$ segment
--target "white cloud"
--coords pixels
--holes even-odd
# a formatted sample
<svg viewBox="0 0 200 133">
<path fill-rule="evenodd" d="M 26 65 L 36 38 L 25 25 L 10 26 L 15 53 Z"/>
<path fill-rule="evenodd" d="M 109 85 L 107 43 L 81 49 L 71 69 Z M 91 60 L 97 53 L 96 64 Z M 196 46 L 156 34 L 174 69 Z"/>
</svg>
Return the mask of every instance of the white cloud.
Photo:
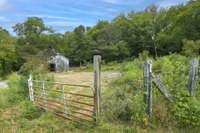
<svg viewBox="0 0 200 133">
<path fill-rule="evenodd" d="M 174 5 L 182 4 L 187 2 L 189 0 L 163 0 L 157 3 L 160 7 L 167 8 Z"/>
<path fill-rule="evenodd" d="M 121 5 L 131 5 L 129 4 L 133 5 L 137 5 L 144 2 L 144 0 L 101 0 L 104 2 L 112 4 Z"/>
<path fill-rule="evenodd" d="M 71 21 L 75 21 L 79 20 L 79 18 L 71 17 L 60 16 L 56 16 L 44 14 L 27 14 L 26 17 L 38 17 L 44 19 L 53 19 L 62 20 Z"/>
<path fill-rule="evenodd" d="M 0 7 L 3 7 L 7 2 L 7 0 L 0 0 Z"/>
<path fill-rule="evenodd" d="M 68 17 L 58 16 L 53 16 L 48 15 L 44 16 L 44 18 L 55 19 L 68 20 L 80 20 L 77 18 Z"/>
<path fill-rule="evenodd" d="M 0 0 L 0 11 L 2 11 L 7 10 L 10 6 L 8 2 L 8 0 Z"/>
<path fill-rule="evenodd" d="M 56 26 L 77 26 L 82 24 L 86 26 L 90 26 L 94 24 L 91 23 L 86 23 L 88 22 L 83 23 L 78 21 L 74 22 L 70 21 L 72 22 L 68 21 L 69 22 L 65 21 L 53 21 L 49 22 L 46 22 L 47 25 Z"/>
<path fill-rule="evenodd" d="M 69 10 L 64 12 L 66 13 L 70 13 L 71 12 L 80 14 L 93 15 L 98 16 L 105 15 L 105 13 L 101 11 L 91 10 L 85 10 L 72 7 L 68 7 L 67 9 Z"/>
<path fill-rule="evenodd" d="M 0 21 L 2 22 L 6 22 L 10 20 L 3 16 L 0 16 Z"/>
<path fill-rule="evenodd" d="M 103 0 L 104 2 L 109 3 L 116 4 L 121 2 L 121 0 Z"/>
</svg>

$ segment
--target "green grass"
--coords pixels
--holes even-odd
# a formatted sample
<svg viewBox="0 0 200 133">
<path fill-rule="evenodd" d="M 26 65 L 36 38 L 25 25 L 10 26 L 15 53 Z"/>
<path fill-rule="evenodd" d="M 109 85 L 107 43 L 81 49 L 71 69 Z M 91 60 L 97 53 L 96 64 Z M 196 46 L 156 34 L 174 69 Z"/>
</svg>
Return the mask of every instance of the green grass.
<svg viewBox="0 0 200 133">
<path fill-rule="evenodd" d="M 169 131 L 177 133 L 180 132 L 198 132 L 200 125 L 200 113 L 199 102 L 200 91 L 197 89 L 195 98 L 190 97 L 187 86 L 188 71 L 190 58 L 185 57 L 180 55 L 172 54 L 172 55 L 161 57 L 156 60 L 152 59 L 153 63 L 153 74 L 160 74 L 162 83 L 163 83 L 168 91 L 175 97 L 175 101 L 172 103 L 168 102 L 155 86 L 153 86 L 153 115 L 148 124 L 147 119 L 148 117 L 144 115 L 146 110 L 143 100 L 144 91 L 143 86 L 143 66 L 144 60 L 141 58 L 139 58 L 129 62 L 125 62 L 122 66 L 121 71 L 123 76 L 115 82 L 110 86 L 109 91 L 105 93 L 103 107 L 106 119 L 108 119 L 112 122 L 118 120 L 125 122 L 136 124 L 136 127 L 139 126 L 141 130 L 146 128 L 153 132 L 157 132 L 157 128 L 159 132 Z M 199 88 L 200 85 L 198 81 L 197 88 Z"/>
<path fill-rule="evenodd" d="M 155 133 L 167 133 L 165 132 L 174 133 L 195 133 L 199 131 L 200 117 L 199 113 L 200 111 L 200 98 L 199 100 L 200 92 L 198 88 L 196 98 L 192 98 L 188 95 L 187 86 L 188 67 L 190 59 L 179 55 L 172 55 L 163 57 L 153 60 L 153 70 L 154 74 L 161 74 L 161 80 L 168 90 L 177 100 L 173 103 L 169 103 L 154 86 L 153 105 L 153 117 L 148 122 L 148 118 L 145 113 L 145 106 L 143 100 L 144 91 L 143 90 L 143 62 L 142 58 L 131 61 L 104 67 L 104 70 L 113 70 L 113 67 L 118 67 L 114 70 L 120 70 L 123 76 L 105 87 L 102 94 L 102 113 L 100 121 L 97 125 L 82 125 L 73 123 L 65 119 L 56 116 L 50 113 L 44 112 L 33 105 L 24 94 L 25 90 L 22 91 L 23 87 L 20 83 L 24 83 L 20 80 L 26 80 L 17 75 L 11 75 L 9 79 L 20 81 L 9 85 L 9 89 L 0 90 L 0 131 L 3 133 L 13 132 L 13 131 L 21 133 L 39 132 L 43 133 L 56 132 L 64 133 L 62 132 L 73 133 L 100 133 L 104 132 L 113 133 L 148 133 L 146 132 Z M 83 93 L 87 94 L 90 92 L 86 91 Z M 70 90 L 72 88 L 65 88 Z M 199 83 L 197 89 L 200 85 Z"/>
<path fill-rule="evenodd" d="M 20 102 L 17 104 L 10 104 L 7 106 L 1 104 L 3 103 L 8 104 L 6 92 L 1 91 L 0 100 L 0 129 L 1 133 L 8 133 L 12 132 L 23 133 L 50 133 L 52 132 L 61 133 L 65 132 L 70 133 L 79 133 L 83 132 L 88 133 L 93 133 L 110 132 L 114 133 L 125 132 L 129 131 L 130 132 L 134 130 L 130 127 L 123 125 L 120 124 L 116 125 L 113 123 L 99 122 L 99 126 L 79 124 L 73 123 L 67 120 L 57 116 L 51 113 L 44 112 L 36 107 L 30 102 L 28 100 L 24 100 Z"/>
</svg>

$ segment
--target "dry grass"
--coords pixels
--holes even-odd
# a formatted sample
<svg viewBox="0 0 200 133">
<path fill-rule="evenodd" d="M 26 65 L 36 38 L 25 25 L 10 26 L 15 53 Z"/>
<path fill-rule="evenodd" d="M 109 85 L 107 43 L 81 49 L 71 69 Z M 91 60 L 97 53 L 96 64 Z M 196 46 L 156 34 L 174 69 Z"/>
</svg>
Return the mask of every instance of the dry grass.
<svg viewBox="0 0 200 133">
<path fill-rule="evenodd" d="M 71 72 L 61 73 L 49 73 L 52 74 L 54 76 L 55 80 L 60 82 L 67 83 L 83 85 L 88 85 L 92 86 L 93 84 L 93 79 L 94 73 L 92 72 L 79 72 L 69 71 Z M 118 72 L 111 72 L 107 71 L 109 72 L 102 72 L 102 84 L 103 86 L 107 85 L 110 81 L 114 80 L 119 77 L 120 77 L 120 73 Z"/>
</svg>

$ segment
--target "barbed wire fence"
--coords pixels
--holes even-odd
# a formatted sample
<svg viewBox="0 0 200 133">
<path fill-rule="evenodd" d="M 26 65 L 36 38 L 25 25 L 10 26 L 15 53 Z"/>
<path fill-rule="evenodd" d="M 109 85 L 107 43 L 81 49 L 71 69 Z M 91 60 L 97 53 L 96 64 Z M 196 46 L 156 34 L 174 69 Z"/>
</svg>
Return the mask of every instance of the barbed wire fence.
<svg viewBox="0 0 200 133">
<path fill-rule="evenodd" d="M 175 99 L 174 98 L 169 92 L 165 86 L 162 82 L 160 76 L 161 75 L 154 75 L 153 71 L 152 70 L 152 61 L 150 60 L 146 60 L 144 63 L 144 101 L 147 106 L 146 111 L 146 112 L 150 118 L 152 116 L 153 104 L 153 98 L 152 100 L 153 94 L 153 89 L 152 85 L 156 85 L 155 86 L 165 98 L 171 102 L 174 102 Z M 191 96 L 194 97 L 196 92 L 198 80 L 199 68 L 199 60 L 195 58 L 191 60 L 189 67 L 188 85 L 188 90 Z"/>
</svg>

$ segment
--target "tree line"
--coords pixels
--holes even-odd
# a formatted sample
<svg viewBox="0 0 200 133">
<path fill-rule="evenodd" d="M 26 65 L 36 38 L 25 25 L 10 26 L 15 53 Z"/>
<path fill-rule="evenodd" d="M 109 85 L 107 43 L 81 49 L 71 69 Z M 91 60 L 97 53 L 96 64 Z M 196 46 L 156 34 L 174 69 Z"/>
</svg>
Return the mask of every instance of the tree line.
<svg viewBox="0 0 200 133">
<path fill-rule="evenodd" d="M 58 52 L 69 58 L 71 63 L 75 65 L 90 62 L 93 54 L 98 53 L 102 55 L 105 62 L 116 61 L 122 61 L 126 59 L 137 57 L 142 51 L 147 51 L 154 57 L 163 56 L 172 53 L 183 53 L 189 56 L 198 55 L 200 47 L 200 1 L 190 1 L 185 4 L 169 7 L 171 8 L 159 8 L 154 5 L 147 7 L 144 11 L 136 12 L 132 11 L 127 14 L 121 14 L 115 18 L 110 23 L 109 21 L 101 20 L 93 27 L 86 27 L 82 25 L 78 26 L 71 32 L 66 32 L 63 34 L 57 33 L 50 27 L 46 26 L 41 18 L 33 17 L 28 18 L 25 22 L 16 24 L 13 29 L 16 34 L 17 35 L 13 37 L 9 32 L 0 27 L 0 74 L 3 75 L 12 71 L 18 70 L 24 66 L 29 60 L 37 58 L 47 60 L 49 56 Z"/>
</svg>

